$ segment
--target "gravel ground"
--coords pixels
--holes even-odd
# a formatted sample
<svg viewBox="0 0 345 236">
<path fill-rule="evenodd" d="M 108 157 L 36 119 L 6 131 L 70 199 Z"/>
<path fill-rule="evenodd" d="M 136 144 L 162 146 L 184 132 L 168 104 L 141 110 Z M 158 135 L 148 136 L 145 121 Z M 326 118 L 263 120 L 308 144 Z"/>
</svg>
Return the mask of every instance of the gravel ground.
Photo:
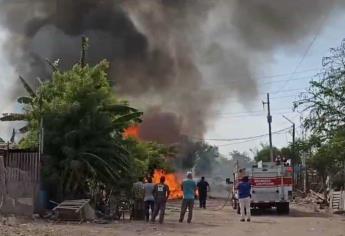
<svg viewBox="0 0 345 236">
<path fill-rule="evenodd" d="M 287 235 L 292 236 L 345 236 L 345 217 L 316 212 L 313 207 L 299 204 L 293 204 L 290 215 L 286 216 L 279 216 L 273 211 L 264 212 L 258 213 L 252 218 L 252 222 L 239 222 L 239 218 L 235 211 L 228 206 L 222 209 L 223 201 L 211 200 L 207 210 L 195 209 L 193 224 L 181 223 L 177 222 L 179 211 L 179 202 L 170 202 L 167 212 L 166 219 L 164 225 L 154 224 L 148 224 L 141 222 L 115 222 L 111 224 L 100 224 L 86 223 L 82 224 L 72 223 L 50 223 L 39 220 L 34 221 L 26 219 L 21 219 L 12 217 L 8 218 L 3 218 L 0 225 L 0 236 L 7 236 L 17 235 L 34 236 L 108 236 L 113 235 L 130 236 L 135 235 L 166 236 L 209 235 L 226 236 L 230 235 L 239 236 L 245 235 L 266 236 L 283 236 Z"/>
</svg>

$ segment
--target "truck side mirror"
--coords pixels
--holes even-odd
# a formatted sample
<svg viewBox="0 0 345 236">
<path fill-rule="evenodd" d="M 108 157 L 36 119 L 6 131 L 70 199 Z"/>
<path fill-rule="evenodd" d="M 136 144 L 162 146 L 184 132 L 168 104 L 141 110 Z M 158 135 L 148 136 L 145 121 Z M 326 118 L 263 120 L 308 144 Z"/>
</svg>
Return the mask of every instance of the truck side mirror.
<svg viewBox="0 0 345 236">
<path fill-rule="evenodd" d="M 226 184 L 231 185 L 229 184 L 233 184 L 233 181 L 230 180 L 230 178 L 226 178 Z"/>
</svg>

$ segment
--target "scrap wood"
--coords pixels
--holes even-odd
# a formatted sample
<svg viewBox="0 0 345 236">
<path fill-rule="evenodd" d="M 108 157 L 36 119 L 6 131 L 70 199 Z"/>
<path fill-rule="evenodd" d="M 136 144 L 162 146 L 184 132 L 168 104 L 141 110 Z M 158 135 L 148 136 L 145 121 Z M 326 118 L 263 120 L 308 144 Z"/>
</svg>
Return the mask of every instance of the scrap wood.
<svg viewBox="0 0 345 236">
<path fill-rule="evenodd" d="M 310 190 L 310 192 L 313 196 L 318 198 L 323 201 L 325 200 L 325 197 L 321 194 L 317 193 L 312 190 Z"/>
<path fill-rule="evenodd" d="M 89 204 L 90 200 L 91 199 L 82 199 L 78 200 L 67 200 L 61 203 L 52 210 L 57 214 L 58 219 L 63 220 L 76 220 L 83 221 L 94 217 L 94 211 Z"/>
</svg>

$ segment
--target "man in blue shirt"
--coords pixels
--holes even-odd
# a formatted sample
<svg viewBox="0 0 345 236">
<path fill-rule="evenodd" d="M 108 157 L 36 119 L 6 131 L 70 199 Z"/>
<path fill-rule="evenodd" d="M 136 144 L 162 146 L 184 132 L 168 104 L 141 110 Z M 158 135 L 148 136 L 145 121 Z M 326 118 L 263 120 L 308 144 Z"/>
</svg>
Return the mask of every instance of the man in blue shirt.
<svg viewBox="0 0 345 236">
<path fill-rule="evenodd" d="M 182 185 L 183 195 L 183 199 L 181 208 L 181 212 L 179 222 L 183 222 L 184 218 L 187 209 L 188 207 L 189 214 L 188 212 L 188 217 L 187 222 L 190 223 L 191 223 L 193 214 L 194 200 L 195 199 L 196 187 L 197 187 L 195 181 L 194 183 L 193 177 L 191 172 L 188 172 L 187 175 L 187 179 L 183 181 Z"/>
<path fill-rule="evenodd" d="M 251 200 L 251 185 L 250 185 L 248 176 L 246 176 L 242 178 L 242 182 L 238 185 L 238 194 L 240 207 L 241 219 L 242 222 L 245 221 L 245 213 L 246 211 L 247 221 L 250 222 L 251 214 L 251 206 L 250 208 Z"/>
</svg>

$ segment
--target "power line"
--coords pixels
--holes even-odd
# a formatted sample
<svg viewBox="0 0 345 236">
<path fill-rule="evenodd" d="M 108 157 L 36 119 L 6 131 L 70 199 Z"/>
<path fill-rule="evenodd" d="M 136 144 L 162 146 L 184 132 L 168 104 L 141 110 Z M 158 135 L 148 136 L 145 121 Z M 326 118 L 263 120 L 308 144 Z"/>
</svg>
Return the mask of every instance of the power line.
<svg viewBox="0 0 345 236">
<path fill-rule="evenodd" d="M 243 141 L 232 143 L 225 144 L 219 145 L 216 146 L 220 147 L 232 146 L 234 145 L 246 143 L 259 140 L 259 139 L 264 138 L 266 137 L 259 137 L 261 138 L 256 138 Z M 288 134 L 285 132 L 283 133 L 273 133 L 273 135 L 275 135 Z"/>
<path fill-rule="evenodd" d="M 265 82 L 261 82 L 258 84 L 263 85 L 269 85 L 277 83 L 282 83 L 292 81 L 296 81 L 308 79 L 310 79 L 314 76 L 304 76 L 302 77 L 298 77 L 294 79 L 288 78 L 290 79 L 274 80 L 270 80 Z M 222 81 L 220 82 L 222 83 L 215 83 L 215 81 L 212 81 L 212 83 L 206 84 L 203 85 L 207 87 L 223 86 L 225 85 L 232 85 L 244 81 L 241 79 L 238 80 Z M 276 93 L 279 93 L 279 90 L 275 91 L 272 92 Z M 259 79 L 256 81 L 260 81 L 260 79 Z M 280 87 L 283 88 L 283 87 L 284 86 Z"/>
<path fill-rule="evenodd" d="M 190 137 L 197 140 L 214 141 L 238 141 L 251 139 L 263 137 L 270 135 L 268 134 L 264 134 L 260 135 L 248 137 L 238 138 L 223 139 L 209 138 L 202 138 Z M 274 132 L 272 132 L 272 134 L 276 134 L 287 130 L 291 129 L 291 127 L 287 127 L 289 128 L 285 128 Z"/>
<path fill-rule="evenodd" d="M 292 72 L 284 74 L 279 74 L 267 76 L 255 76 L 256 81 L 257 80 L 260 80 L 271 79 L 283 77 L 290 77 L 293 75 L 306 73 L 304 72 L 319 71 L 323 68 L 313 68 L 315 69 L 310 69 L 296 72 L 294 73 Z M 243 81 L 243 79 L 234 79 L 236 80 L 223 81 L 224 83 L 239 82 Z M 301 79 L 308 78 L 312 77 L 310 75 L 308 76 L 298 77 Z M 286 81 L 286 78 L 285 80 L 272 80 L 274 81 Z M 212 84 L 209 85 L 212 85 L 214 84 L 212 80 Z M 248 77 L 248 79 L 251 79 L 251 77 Z"/>
<path fill-rule="evenodd" d="M 247 114 L 258 113 L 262 113 L 266 111 L 262 109 L 263 110 L 252 110 L 241 112 L 233 112 L 221 113 L 217 113 L 215 114 L 226 115 L 238 115 Z M 275 110 L 276 111 L 286 111 L 290 108 L 285 108 L 287 109 L 283 109 Z M 289 111 L 291 111 L 290 109 Z"/>
<path fill-rule="evenodd" d="M 271 99 L 276 100 L 287 98 L 294 98 L 298 95 L 294 94 L 296 95 L 289 95 L 276 97 L 272 97 Z"/>
<path fill-rule="evenodd" d="M 261 117 L 259 116 L 265 117 L 265 111 L 263 111 L 259 113 L 238 114 L 238 115 L 229 113 L 227 114 L 228 113 L 223 114 L 219 114 L 219 116 L 218 117 L 222 119 L 231 118 L 240 118 L 247 117 L 245 118 L 254 117 Z M 273 113 L 271 114 L 273 115 L 278 115 L 291 114 L 295 114 L 295 112 L 290 110 L 280 110 L 285 112 Z"/>
<path fill-rule="evenodd" d="M 273 92 L 271 93 L 270 91 L 270 94 L 284 94 L 292 92 L 299 92 L 297 91 L 303 92 L 303 91 L 308 89 L 308 87 L 302 87 L 300 88 L 295 88 L 291 89 L 283 90 L 280 92 Z M 228 102 L 237 102 L 240 100 L 236 99 L 227 99 Z M 226 99 L 226 98 L 230 96 L 227 95 L 225 96 L 219 96 L 218 98 Z M 272 98 L 274 99 L 281 98 L 277 96 L 276 96 Z M 260 95 L 266 95 L 266 93 L 259 93 L 261 94 L 257 94 Z M 255 100 L 256 102 L 256 98 L 254 98 L 253 101 Z M 232 98 L 234 97 L 229 97 Z M 281 97 L 283 97 L 282 95 Z M 248 101 L 247 99 L 246 101 Z"/>
<path fill-rule="evenodd" d="M 307 72 L 318 71 L 323 68 L 312 68 L 310 69 L 303 70 L 301 71 L 297 71 L 294 73 L 289 72 L 289 73 L 272 75 L 266 76 L 261 76 L 261 78 L 273 78 L 282 77 L 286 77 L 290 76 L 294 74 L 299 74 Z"/>
<path fill-rule="evenodd" d="M 322 27 L 327 20 L 328 17 L 324 17 L 323 21 L 321 21 L 319 26 L 311 42 L 310 42 L 302 56 L 301 60 L 299 62 L 296 66 L 290 77 L 290 79 L 291 79 L 293 75 L 295 75 L 297 71 L 304 61 L 306 57 L 316 41 L 319 36 L 321 32 Z M 288 82 L 283 83 L 285 84 L 280 88 L 280 90 L 286 86 L 289 82 L 291 80 L 286 81 Z"/>
<path fill-rule="evenodd" d="M 281 83 L 283 82 L 296 81 L 307 79 L 311 79 L 313 77 L 311 76 L 305 76 L 303 77 L 299 77 L 292 79 L 292 78 L 281 80 L 275 80 L 262 83 L 260 83 L 264 85 L 268 84 Z M 274 91 L 272 92 L 278 94 L 279 92 L 280 91 L 281 91 L 284 86 L 282 86 L 281 89 Z"/>
</svg>

